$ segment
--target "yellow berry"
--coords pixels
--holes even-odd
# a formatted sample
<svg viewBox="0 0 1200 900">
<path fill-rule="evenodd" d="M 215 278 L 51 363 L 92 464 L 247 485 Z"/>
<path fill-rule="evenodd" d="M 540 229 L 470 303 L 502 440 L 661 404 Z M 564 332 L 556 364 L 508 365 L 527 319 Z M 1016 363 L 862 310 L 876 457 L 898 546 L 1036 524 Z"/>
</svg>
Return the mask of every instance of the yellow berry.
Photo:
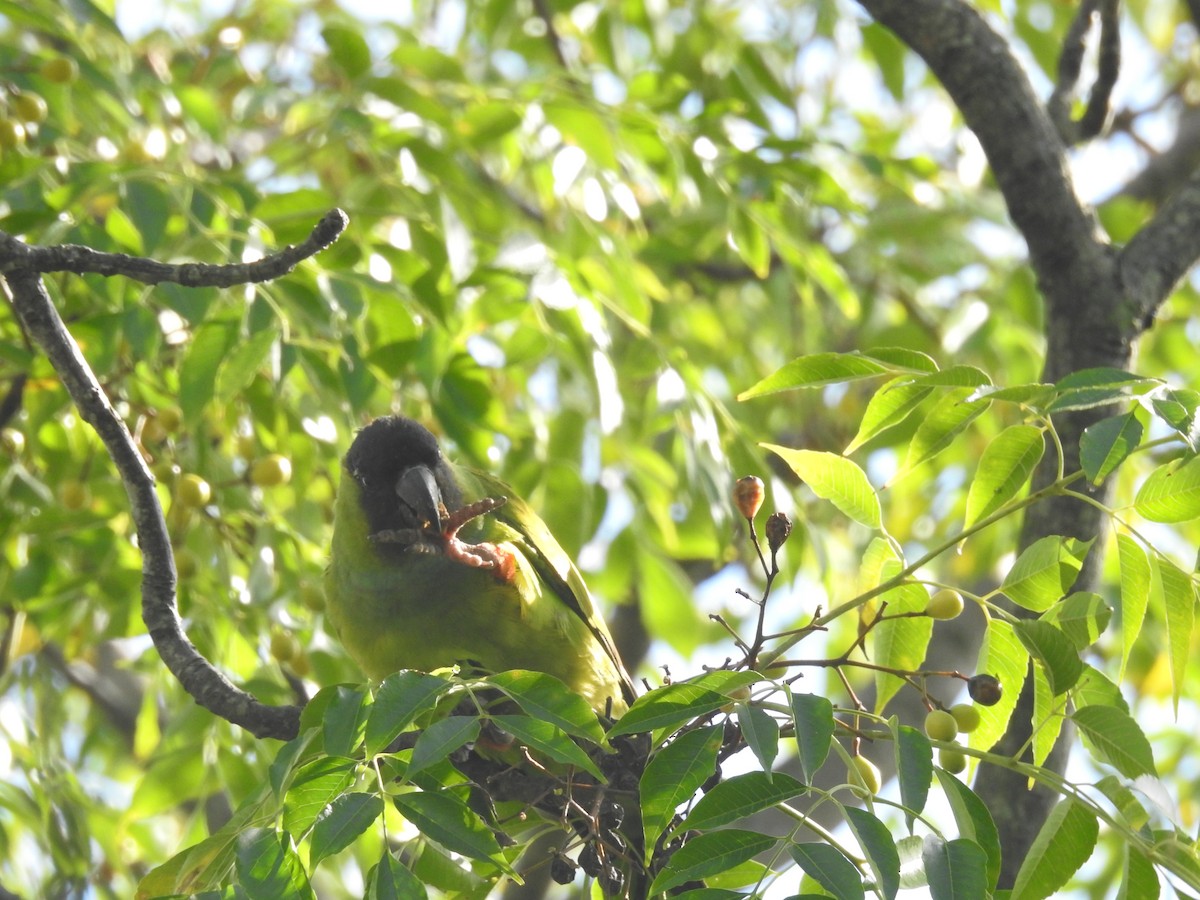
<svg viewBox="0 0 1200 900">
<path fill-rule="evenodd" d="M 20 119 L 25 122 L 41 123 L 48 117 L 48 107 L 46 101 L 39 95 L 33 92 L 25 91 L 12 97 L 10 101 L 14 110 Z"/>
<path fill-rule="evenodd" d="M 272 631 L 269 643 L 270 652 L 273 658 L 282 663 L 292 662 L 301 651 L 300 643 L 291 632 L 280 630 Z"/>
<path fill-rule="evenodd" d="M 65 84 L 72 82 L 78 77 L 79 71 L 78 65 L 72 58 L 59 56 L 43 63 L 39 70 L 42 77 L 54 83 Z"/>
<path fill-rule="evenodd" d="M 77 480 L 70 479 L 62 483 L 60 490 L 60 500 L 64 508 L 68 510 L 79 510 L 89 505 L 91 497 L 87 485 Z"/>
<path fill-rule="evenodd" d="M 942 589 L 935 592 L 929 600 L 925 611 L 928 616 L 934 619 L 947 620 L 955 618 L 963 612 L 964 602 L 962 595 L 957 591 L 949 589 Z"/>
<path fill-rule="evenodd" d="M 0 119 L 0 146 L 7 148 L 15 148 L 24 144 L 26 135 L 24 127 L 18 122 L 8 119 Z"/>
<path fill-rule="evenodd" d="M 925 732 L 932 739 L 943 741 L 951 741 L 957 736 L 958 729 L 955 717 L 951 713 L 938 709 L 929 712 L 925 721 Z"/>
<path fill-rule="evenodd" d="M 211 486 L 201 476 L 189 473 L 182 476 L 179 481 L 177 488 L 177 496 L 180 503 L 187 507 L 199 508 L 208 504 L 212 496 Z"/>
<path fill-rule="evenodd" d="M 977 708 L 972 704 L 963 703 L 953 706 L 949 711 L 955 719 L 960 733 L 968 734 L 976 730 L 981 722 L 981 717 Z"/>
<path fill-rule="evenodd" d="M 956 749 L 940 748 L 938 751 L 938 764 L 944 769 L 952 774 L 958 774 L 965 770 L 967 766 L 967 760 L 965 754 Z"/>
<path fill-rule="evenodd" d="M 250 470 L 250 479 L 253 484 L 262 487 L 278 486 L 286 483 L 290 480 L 292 472 L 290 460 L 286 457 L 279 454 L 272 454 L 255 461 Z"/>
<path fill-rule="evenodd" d="M 183 416 L 181 410 L 176 407 L 170 406 L 158 410 L 155 418 L 165 432 L 170 433 L 177 431 L 182 424 L 183 420 Z"/>
<path fill-rule="evenodd" d="M 880 771 L 871 761 L 862 756 L 856 756 L 852 758 L 853 768 L 850 774 L 852 782 L 864 787 L 870 794 L 878 794 L 882 784 Z"/>
<path fill-rule="evenodd" d="M 307 609 L 313 612 L 321 612 L 325 607 L 325 596 L 324 591 L 320 585 L 310 581 L 301 585 L 299 594 L 302 605 Z"/>
</svg>

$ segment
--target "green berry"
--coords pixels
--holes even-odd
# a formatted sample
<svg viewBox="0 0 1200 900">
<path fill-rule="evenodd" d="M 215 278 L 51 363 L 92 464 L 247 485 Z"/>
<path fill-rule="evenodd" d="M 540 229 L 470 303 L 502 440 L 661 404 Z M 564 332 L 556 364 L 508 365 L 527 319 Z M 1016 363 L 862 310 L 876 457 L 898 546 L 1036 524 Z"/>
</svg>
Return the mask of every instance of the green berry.
<svg viewBox="0 0 1200 900">
<path fill-rule="evenodd" d="M 73 511 L 79 510 L 89 505 L 91 498 L 87 485 L 77 480 L 71 479 L 63 482 L 60 489 L 60 501 L 65 509 Z"/>
<path fill-rule="evenodd" d="M 981 722 L 981 716 L 976 706 L 966 703 L 953 706 L 948 712 L 955 718 L 959 733 L 968 734 L 976 730 Z"/>
<path fill-rule="evenodd" d="M 943 741 L 951 741 L 957 736 L 958 729 L 955 717 L 951 713 L 938 709 L 929 712 L 925 721 L 925 732 L 931 739 Z"/>
<path fill-rule="evenodd" d="M 949 620 L 955 618 L 964 611 L 964 601 L 962 595 L 957 591 L 949 589 L 941 589 L 932 595 L 929 600 L 925 611 L 930 618 L 941 620 Z"/>
<path fill-rule="evenodd" d="M 956 749 L 940 748 L 938 751 L 938 764 L 944 769 L 952 774 L 958 774 L 965 770 L 967 766 L 967 760 L 965 754 Z"/>
<path fill-rule="evenodd" d="M 12 97 L 10 101 L 14 111 L 23 122 L 41 123 L 48 117 L 48 107 L 46 101 L 39 95 L 30 91 L 25 91 Z"/>
<path fill-rule="evenodd" d="M 52 82 L 60 84 L 67 84 L 72 82 L 79 76 L 79 66 L 72 58 L 59 56 L 43 63 L 39 70 L 42 77 Z"/>
<path fill-rule="evenodd" d="M 291 461 L 286 457 L 279 454 L 272 454 L 255 461 L 250 470 L 250 479 L 253 484 L 262 487 L 270 487 L 285 484 L 290 480 L 292 473 Z"/>
<path fill-rule="evenodd" d="M 862 756 L 856 756 L 852 758 L 853 766 L 851 773 L 851 780 L 864 788 L 873 795 L 878 793 L 882 784 L 881 774 L 878 768 L 869 760 Z"/>
<path fill-rule="evenodd" d="M 200 476 L 191 473 L 181 476 L 177 488 L 177 497 L 180 503 L 186 507 L 199 508 L 208 504 L 212 496 L 211 486 Z"/>
</svg>

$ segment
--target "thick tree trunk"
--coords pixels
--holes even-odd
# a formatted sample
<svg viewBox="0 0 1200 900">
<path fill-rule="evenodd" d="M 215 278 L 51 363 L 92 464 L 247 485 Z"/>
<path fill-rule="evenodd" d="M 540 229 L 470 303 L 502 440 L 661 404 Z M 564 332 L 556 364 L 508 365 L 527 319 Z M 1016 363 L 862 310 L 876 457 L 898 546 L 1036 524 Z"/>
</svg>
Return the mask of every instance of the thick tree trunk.
<svg viewBox="0 0 1200 900">
<path fill-rule="evenodd" d="M 1136 340 L 1149 325 L 1156 310 L 1200 255 L 1200 176 L 1193 173 L 1151 221 L 1121 251 L 1109 245 L 1090 210 L 1080 202 L 1071 181 L 1062 137 L 1004 40 L 964 0 L 858 0 L 863 7 L 926 61 L 982 144 L 1015 226 L 1023 234 L 1045 303 L 1046 355 L 1043 380 L 1053 383 L 1074 370 L 1102 366 L 1130 369 Z M 1009 887 L 1056 798 L 1040 790 L 1028 791 L 1026 778 L 995 766 L 981 766 L 975 787 L 990 809 L 998 827 L 1004 856 L 1000 887 Z M 1070 498 L 1058 498 L 1029 510 L 1021 537 L 1023 547 L 1052 533 L 1096 541 L 1075 587 L 1094 590 L 1101 567 L 1106 523 L 1099 508 Z M 1112 412 L 1105 408 L 1063 414 L 1054 421 L 1064 449 L 1067 473 L 1078 469 L 1079 439 L 1087 426 Z M 1014 754 L 1030 735 L 1033 691 L 1027 679 L 1008 732 L 994 750 Z M 1108 21 L 1109 76 L 1115 79 L 1119 57 L 1115 1 L 1102 6 Z M 1060 773 L 1065 766 L 1069 735 L 1065 734 L 1046 765 Z M 1043 485 L 1055 476 L 1049 464 L 1035 474 L 1035 485 Z M 1086 489 L 1103 504 L 1109 493 L 1104 485 Z M 1085 28 L 1077 30 L 1069 49 L 1078 54 Z"/>
</svg>

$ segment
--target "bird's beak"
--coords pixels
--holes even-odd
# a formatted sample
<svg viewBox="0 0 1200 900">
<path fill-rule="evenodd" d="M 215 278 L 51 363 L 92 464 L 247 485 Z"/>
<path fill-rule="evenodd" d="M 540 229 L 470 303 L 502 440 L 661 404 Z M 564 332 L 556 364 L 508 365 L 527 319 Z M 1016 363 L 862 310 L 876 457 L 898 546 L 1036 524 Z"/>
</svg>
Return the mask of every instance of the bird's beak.
<svg viewBox="0 0 1200 900">
<path fill-rule="evenodd" d="M 424 465 L 416 465 L 404 470 L 396 484 L 396 493 L 401 502 L 407 509 L 412 517 L 414 526 L 420 531 L 441 532 L 442 521 L 446 514 L 440 491 L 432 471 Z"/>
</svg>

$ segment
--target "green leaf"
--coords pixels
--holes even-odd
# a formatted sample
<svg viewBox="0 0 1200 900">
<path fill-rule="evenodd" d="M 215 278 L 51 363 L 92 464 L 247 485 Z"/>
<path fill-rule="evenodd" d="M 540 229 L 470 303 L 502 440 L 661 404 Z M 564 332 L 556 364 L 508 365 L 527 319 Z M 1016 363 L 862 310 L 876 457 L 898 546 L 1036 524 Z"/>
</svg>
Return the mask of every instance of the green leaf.
<svg viewBox="0 0 1200 900">
<path fill-rule="evenodd" d="M 1117 684 L 1092 666 L 1085 664 L 1083 673 L 1071 693 L 1071 698 L 1077 707 L 1092 705 L 1114 706 L 1128 713 L 1129 708 Z"/>
<path fill-rule="evenodd" d="M 1016 636 L 1045 671 L 1052 693 L 1057 696 L 1065 692 L 1076 683 L 1083 670 L 1083 664 L 1074 645 L 1063 632 L 1045 621 L 1016 621 L 1013 625 Z"/>
<path fill-rule="evenodd" d="M 1134 505 L 1138 514 L 1151 521 L 1163 523 L 1177 523 L 1191 520 L 1200 516 L 1200 455 L 1171 461 L 1155 469 L 1142 485 L 1136 496 Z"/>
<path fill-rule="evenodd" d="M 778 753 L 779 727 L 774 718 L 763 709 L 744 703 L 739 703 L 736 710 L 737 721 L 743 737 L 765 772 L 769 777 L 775 759 Z"/>
<path fill-rule="evenodd" d="M 104 221 L 104 230 L 113 241 L 120 245 L 123 249 L 135 255 L 143 255 L 145 251 L 143 239 L 141 234 L 133 222 L 119 206 L 108 211 Z"/>
<path fill-rule="evenodd" d="M 301 835 L 305 833 L 323 810 L 355 781 L 359 763 L 353 759 L 330 757 L 320 757 L 298 768 L 284 797 L 283 825 L 290 833 Z"/>
<path fill-rule="evenodd" d="M 562 730 L 550 722 L 527 716 L 513 715 L 496 715 L 491 718 L 499 727 L 513 735 L 520 742 L 556 761 L 582 769 L 603 782 L 604 776 L 585 751 Z"/>
<path fill-rule="evenodd" d="M 1120 579 L 1122 646 L 1121 662 L 1118 677 L 1123 678 L 1129 657 L 1140 633 L 1149 601 L 1151 581 L 1151 567 L 1144 550 L 1134 539 L 1125 534 L 1119 534 L 1117 538 Z"/>
<path fill-rule="evenodd" d="M 752 672 L 718 671 L 707 673 L 689 681 L 674 683 L 654 690 L 638 698 L 629 710 L 608 732 L 610 738 L 617 735 L 653 731 L 677 727 L 699 716 L 717 709 L 736 699 L 734 695 L 739 689 L 761 680 L 762 676 Z"/>
<path fill-rule="evenodd" d="M 800 868 L 834 896 L 842 900 L 855 900 L 865 897 L 861 874 L 855 865 L 830 844 L 810 842 L 808 843 L 792 843 L 787 849 Z"/>
<path fill-rule="evenodd" d="M 723 826 L 778 805 L 806 792 L 807 786 L 783 772 L 773 773 L 770 778 L 766 772 L 752 771 L 731 777 L 717 784 L 698 801 L 678 830 L 707 830 Z"/>
<path fill-rule="evenodd" d="M 987 807 L 979 797 L 953 775 L 938 767 L 935 772 L 949 803 L 960 837 L 973 841 L 983 849 L 987 859 L 986 868 L 988 889 L 993 888 L 998 881 L 1001 863 L 1001 852 L 998 831 Z"/>
<path fill-rule="evenodd" d="M 977 706 L 981 717 L 981 725 L 969 735 L 969 745 L 974 749 L 989 750 L 1003 734 L 1012 715 L 1028 670 L 1029 654 L 1008 623 L 994 618 L 989 621 L 975 672 L 992 674 L 998 678 L 1003 688 L 1001 699 L 995 706 Z"/>
<path fill-rule="evenodd" d="M 489 860 L 511 874 L 512 869 L 501 855 L 500 848 L 494 835 L 464 802 L 448 791 L 432 792 L 419 791 L 395 795 L 394 801 L 397 808 L 421 833 L 451 851 L 472 859 Z"/>
<path fill-rule="evenodd" d="M 368 756 L 381 752 L 421 713 L 433 707 L 441 693 L 449 686 L 445 679 L 413 671 L 401 671 L 386 678 L 376 691 L 365 729 L 365 746 Z"/>
<path fill-rule="evenodd" d="M 1080 439 L 1080 452 L 1081 466 L 1085 474 L 1092 483 L 1098 485 L 1129 456 L 1141 441 L 1143 427 L 1131 410 L 1128 414 L 1105 418 L 1085 429 Z"/>
<path fill-rule="evenodd" d="M 374 823 L 378 820 L 384 810 L 384 800 L 375 793 L 351 792 L 342 795 L 334 800 L 318 818 L 311 833 L 310 867 L 315 868 L 321 860 L 348 847 Z"/>
<path fill-rule="evenodd" d="M 876 817 L 865 810 L 845 806 L 844 811 L 849 825 L 857 840 L 875 877 L 876 884 L 886 900 L 894 900 L 899 888 L 900 858 L 888 827 Z"/>
<path fill-rule="evenodd" d="M 285 897 L 302 899 L 314 897 L 304 868 L 290 844 L 289 836 L 268 828 L 251 828 L 239 836 L 236 863 L 239 887 L 250 900 Z"/>
<path fill-rule="evenodd" d="M 1034 765 L 1041 766 L 1048 757 L 1061 731 L 1064 721 L 1063 710 L 1065 705 L 1058 701 L 1051 688 L 1044 669 L 1035 666 L 1033 670 L 1034 688 L 1034 706 L 1032 720 L 1034 724 L 1034 731 L 1032 736 Z"/>
<path fill-rule="evenodd" d="M 221 362 L 216 378 L 214 397 L 219 403 L 227 403 L 243 392 L 251 383 L 278 338 L 278 332 L 273 328 L 265 328 L 236 345 Z"/>
<path fill-rule="evenodd" d="M 919 668 L 925 657 L 933 630 L 933 620 L 924 616 L 908 616 L 884 619 L 872 631 L 872 645 L 877 663 L 894 668 L 911 671 Z M 917 585 L 903 585 L 879 596 L 878 600 L 888 602 L 887 614 L 921 612 L 928 604 L 928 594 L 924 587 Z M 903 679 L 889 672 L 876 671 L 876 712 L 882 712 L 885 705 L 904 684 Z"/>
<path fill-rule="evenodd" d="M 1172 677 L 1174 707 L 1177 716 L 1180 696 L 1185 679 L 1195 615 L 1196 591 L 1191 576 L 1183 571 L 1166 557 L 1156 554 L 1151 561 L 1153 566 L 1151 585 L 1152 595 L 1157 599 L 1161 597 L 1167 629 L 1167 646 Z"/>
<path fill-rule="evenodd" d="M 723 728 L 718 725 L 683 733 L 651 758 L 640 779 L 643 826 L 647 845 L 652 846 L 667 826 L 679 806 L 690 799 L 705 781 L 716 771 L 717 755 L 723 736 Z"/>
<path fill-rule="evenodd" d="M 656 895 L 678 885 L 721 873 L 774 847 L 778 839 L 767 835 L 745 830 L 727 829 L 700 835 L 687 842 L 672 856 L 667 864 L 654 879 L 649 894 Z"/>
<path fill-rule="evenodd" d="M 1072 876 L 1092 854 L 1098 834 L 1098 821 L 1088 810 L 1072 799 L 1064 799 L 1052 810 L 1025 858 L 1013 886 L 1013 896 L 1033 900 L 1050 897 L 1063 887 Z"/>
<path fill-rule="evenodd" d="M 767 233 L 742 204 L 734 203 L 729 205 L 730 217 L 729 228 L 733 246 L 735 250 L 757 278 L 764 279 L 770 274 L 771 258 L 771 248 Z"/>
<path fill-rule="evenodd" d="M 1156 416 L 1164 421 L 1184 439 L 1192 450 L 1197 450 L 1197 413 L 1200 408 L 1200 392 L 1189 390 L 1166 389 L 1160 394 L 1150 395 L 1150 409 Z"/>
<path fill-rule="evenodd" d="M 1113 612 L 1100 595 L 1092 592 L 1075 592 L 1051 607 L 1039 618 L 1043 621 L 1055 625 L 1070 639 L 1077 651 L 1081 652 L 1096 642 L 1107 626 Z"/>
<path fill-rule="evenodd" d="M 901 799 L 911 831 L 915 815 L 921 813 L 925 806 L 933 775 L 933 755 L 932 746 L 927 736 L 912 726 L 900 725 L 896 730 L 895 753 L 897 768 L 897 779 L 900 787 Z"/>
<path fill-rule="evenodd" d="M 1044 452 L 1044 442 L 1041 430 L 1030 425 L 1016 425 L 1008 427 L 987 445 L 975 469 L 975 476 L 968 491 L 965 522 L 967 527 L 987 517 L 1013 498 L 1026 483 Z"/>
<path fill-rule="evenodd" d="M 1065 596 L 1078 575 L 1088 545 L 1052 534 L 1037 541 L 1022 552 L 1004 579 L 1000 589 L 1015 603 L 1036 612 L 1042 612 Z"/>
<path fill-rule="evenodd" d="M 910 442 L 903 470 L 910 471 L 922 463 L 934 457 L 950 446 L 954 439 L 966 429 L 970 423 L 986 409 L 990 400 L 967 400 L 973 390 L 964 387 L 948 391 L 925 416 Z"/>
<path fill-rule="evenodd" d="M 863 355 L 881 362 L 890 368 L 896 370 L 906 370 L 912 373 L 932 373 L 937 372 L 939 367 L 934 359 L 926 353 L 905 347 L 890 346 L 874 348 L 865 351 Z"/>
<path fill-rule="evenodd" d="M 322 30 L 322 37 L 329 49 L 331 58 L 347 77 L 354 79 L 366 73 L 371 67 L 371 56 L 368 44 L 359 30 L 343 26 L 329 25 Z"/>
<path fill-rule="evenodd" d="M 1161 884 L 1154 866 L 1135 846 L 1127 843 L 1124 847 L 1124 855 L 1121 884 L 1114 900 L 1157 900 L 1161 895 Z"/>
<path fill-rule="evenodd" d="M 889 367 L 860 354 L 831 352 L 808 355 L 794 360 L 738 395 L 738 400 L 743 401 L 780 391 L 821 386 L 873 377 L 887 372 Z"/>
<path fill-rule="evenodd" d="M 1108 799 L 1124 821 L 1134 830 L 1141 830 L 1149 821 L 1150 815 L 1145 805 L 1144 795 L 1134 791 L 1118 776 L 1109 774 L 1095 783 L 1096 789 Z"/>
<path fill-rule="evenodd" d="M 914 380 L 914 384 L 935 387 L 976 388 L 993 384 L 987 373 L 976 367 L 965 365 L 955 365 L 942 370 L 924 375 Z"/>
<path fill-rule="evenodd" d="M 903 422 L 922 402 L 932 392 L 933 388 L 913 384 L 909 375 L 897 377 L 881 386 L 870 399 L 860 421 L 857 434 L 843 452 L 847 455 L 884 431 Z"/>
<path fill-rule="evenodd" d="M 185 420 L 198 420 L 205 406 L 212 400 L 219 367 L 238 336 L 238 323 L 227 320 L 217 319 L 205 323 L 198 327 L 181 365 L 179 377 L 180 381 L 179 395 L 180 407 Z"/>
<path fill-rule="evenodd" d="M 1134 719 L 1122 710 L 1112 706 L 1090 705 L 1075 710 L 1071 716 L 1083 735 L 1087 737 L 1100 760 L 1113 766 L 1126 777 L 1133 778 L 1145 774 L 1157 775 L 1150 744 Z"/>
<path fill-rule="evenodd" d="M 367 881 L 366 900 L 427 900 L 428 896 L 424 885 L 408 868 L 385 849 L 378 864 L 368 872 Z"/>
<path fill-rule="evenodd" d="M 421 771 L 445 759 L 454 751 L 477 738 L 480 730 L 479 720 L 472 716 L 450 716 L 432 724 L 423 731 L 414 746 L 408 767 L 405 772 L 405 779 L 410 780 Z"/>
<path fill-rule="evenodd" d="M 817 772 L 828 757 L 834 730 L 833 705 L 826 697 L 812 694 L 792 693 L 790 703 L 795 726 L 795 732 L 798 745 L 801 768 L 805 782 L 811 785 Z"/>
<path fill-rule="evenodd" d="M 987 853 L 977 844 L 964 838 L 947 841 L 933 835 L 925 837 L 922 852 L 922 858 L 932 900 L 971 900 L 987 896 Z"/>
<path fill-rule="evenodd" d="M 768 443 L 759 444 L 781 457 L 792 469 L 819 497 L 830 501 L 841 511 L 854 520 L 871 528 L 881 528 L 881 510 L 878 496 L 861 468 L 854 462 L 840 455 L 821 451 L 795 450 Z"/>
<path fill-rule="evenodd" d="M 363 736 L 369 707 L 366 703 L 366 695 L 363 690 L 345 685 L 337 685 L 320 692 L 329 696 L 329 701 L 321 718 L 321 725 L 325 752 L 331 756 L 349 756 Z M 305 714 L 312 708 L 317 698 L 305 707 Z"/>
</svg>

